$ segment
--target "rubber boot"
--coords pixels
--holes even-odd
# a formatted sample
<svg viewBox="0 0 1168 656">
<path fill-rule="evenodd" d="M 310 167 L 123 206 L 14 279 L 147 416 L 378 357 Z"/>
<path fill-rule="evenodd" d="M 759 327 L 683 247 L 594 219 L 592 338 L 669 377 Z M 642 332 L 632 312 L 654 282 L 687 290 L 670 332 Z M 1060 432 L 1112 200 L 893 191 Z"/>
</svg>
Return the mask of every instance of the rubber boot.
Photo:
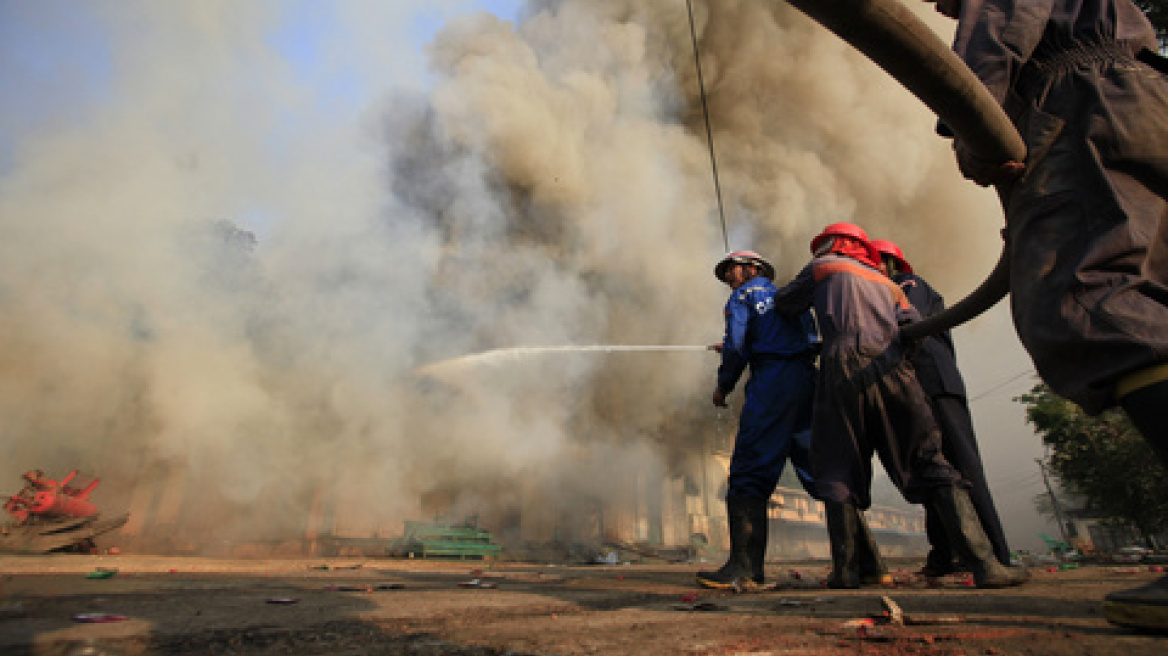
<svg viewBox="0 0 1168 656">
<path fill-rule="evenodd" d="M 1115 592 L 1105 596 L 1103 604 L 1103 614 L 1108 621 L 1121 626 L 1157 632 L 1168 632 L 1168 575 L 1138 588 Z"/>
<path fill-rule="evenodd" d="M 769 533 L 769 519 L 767 511 L 768 499 L 743 499 L 752 529 L 747 544 L 747 552 L 751 563 L 752 579 L 756 585 L 763 585 L 765 581 L 765 576 L 764 572 Z"/>
<path fill-rule="evenodd" d="M 727 562 L 717 571 L 699 571 L 696 575 L 697 583 L 706 588 L 742 590 L 755 588 L 754 574 L 748 546 L 755 531 L 762 529 L 753 525 L 750 509 L 751 504 L 757 500 L 735 497 L 727 497 L 726 501 L 731 548 Z"/>
<path fill-rule="evenodd" d="M 859 531 L 858 512 L 853 504 L 825 501 L 824 505 L 832 559 L 832 570 L 826 582 L 827 587 L 837 589 L 855 589 L 861 586 L 860 567 L 857 540 Z"/>
<path fill-rule="evenodd" d="M 1168 575 L 1143 586 L 1110 594 L 1104 597 L 1103 612 L 1108 621 L 1121 626 L 1159 632 L 1168 631 Z M 1168 470 L 1168 382 L 1160 382 L 1136 390 L 1121 399 L 1120 404 L 1133 423 L 1158 454 L 1164 466 Z"/>
<path fill-rule="evenodd" d="M 992 547 L 981 526 L 979 518 L 966 490 L 955 485 L 936 489 L 931 498 L 931 502 L 946 529 L 951 547 L 962 561 L 970 568 L 978 588 L 999 588 L 1019 585 L 1029 580 L 1029 575 L 1024 568 L 1003 566 L 997 559 Z"/>
<path fill-rule="evenodd" d="M 926 518 L 925 522 L 926 534 L 930 547 L 924 565 L 916 574 L 929 578 L 937 578 L 949 575 L 957 571 L 955 561 L 948 540 L 948 536 L 943 524 L 933 508 L 926 505 Z"/>
<path fill-rule="evenodd" d="M 856 542 L 860 585 L 886 585 L 892 583 L 892 579 L 883 560 L 876 542 L 863 513 L 855 505 L 847 504 L 855 514 L 857 525 L 857 537 Z"/>
</svg>

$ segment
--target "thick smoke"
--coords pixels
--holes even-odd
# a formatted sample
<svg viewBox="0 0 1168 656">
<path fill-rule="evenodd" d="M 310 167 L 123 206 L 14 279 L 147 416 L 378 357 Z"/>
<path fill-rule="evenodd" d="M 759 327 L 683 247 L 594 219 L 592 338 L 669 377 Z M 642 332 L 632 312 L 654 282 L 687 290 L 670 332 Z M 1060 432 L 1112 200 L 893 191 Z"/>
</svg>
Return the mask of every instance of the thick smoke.
<svg viewBox="0 0 1168 656">
<path fill-rule="evenodd" d="M 0 182 L 3 440 L 0 484 L 35 466 L 60 474 L 76 466 L 103 476 L 106 505 L 133 505 L 138 521 L 167 528 L 177 548 L 209 548 L 209 543 L 302 537 L 307 530 L 353 536 L 396 535 L 403 519 L 428 518 L 437 508 L 551 523 L 561 514 L 586 512 L 615 493 L 613 481 L 675 473 L 683 454 L 728 425 L 708 404 L 716 358 L 701 352 L 543 358 L 468 372 L 455 384 L 422 380 L 413 372 L 428 363 L 500 347 L 576 344 L 702 344 L 719 340 L 725 290 L 710 273 L 725 244 L 714 192 L 685 3 L 661 0 L 530 2 L 517 23 L 478 13 L 450 21 L 428 47 L 432 80 L 408 85 L 394 78 L 395 55 L 369 26 L 396 16 L 384 3 L 354 4 L 332 18 L 362 28 L 368 66 L 384 72 L 382 101 L 357 110 L 328 113 L 271 44 L 279 3 L 98 3 L 92 18 L 111 34 L 110 91 L 81 121 L 45 123 L 24 132 Z M 962 184 L 925 108 L 862 57 L 782 3 L 757 0 L 694 1 L 730 245 L 770 255 L 784 279 L 806 262 L 808 239 L 826 223 L 856 219 L 875 236 L 897 239 L 941 287 L 965 288 L 993 258 L 994 199 Z M 957 252 L 933 248 L 936 243 L 965 243 Z M 318 56 L 344 59 L 331 43 Z"/>
</svg>

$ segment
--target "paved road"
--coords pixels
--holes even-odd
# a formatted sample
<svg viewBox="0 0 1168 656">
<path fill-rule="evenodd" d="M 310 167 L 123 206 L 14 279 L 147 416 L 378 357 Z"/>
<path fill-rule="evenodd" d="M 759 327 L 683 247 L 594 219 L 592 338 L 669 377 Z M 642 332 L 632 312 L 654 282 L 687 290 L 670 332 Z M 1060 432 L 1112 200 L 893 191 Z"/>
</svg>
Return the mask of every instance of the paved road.
<svg viewBox="0 0 1168 656">
<path fill-rule="evenodd" d="M 298 654 L 449 656 L 456 655 L 707 655 L 940 655 L 1162 656 L 1168 653 L 1168 638 L 1130 632 L 1108 625 L 1098 613 L 1101 595 L 1155 578 L 1145 567 L 1083 567 L 1071 570 L 1037 570 L 1031 584 L 1008 590 L 980 591 L 955 578 L 932 587 L 908 574 L 916 563 L 904 563 L 895 586 L 843 592 L 825 590 L 814 584 L 827 573 L 825 563 L 771 563 L 768 570 L 780 587 L 764 593 L 736 594 L 697 590 L 692 582 L 696 564 L 645 563 L 610 566 L 564 566 L 500 563 L 320 559 L 236 560 L 166 557 L 62 555 L 0 558 L 0 655 L 131 656 L 142 654 L 235 654 L 252 656 Z M 909 626 L 881 624 L 881 596 L 889 596 L 910 618 Z M 98 578 L 102 569 L 118 571 L 108 578 Z"/>
</svg>

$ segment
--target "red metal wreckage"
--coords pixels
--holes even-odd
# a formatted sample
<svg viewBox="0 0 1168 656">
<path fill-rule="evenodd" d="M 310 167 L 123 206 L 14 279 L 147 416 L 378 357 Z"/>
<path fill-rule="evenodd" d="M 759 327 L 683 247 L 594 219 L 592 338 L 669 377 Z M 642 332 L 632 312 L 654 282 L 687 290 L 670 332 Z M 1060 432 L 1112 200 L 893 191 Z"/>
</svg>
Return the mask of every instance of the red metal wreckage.
<svg viewBox="0 0 1168 656">
<path fill-rule="evenodd" d="M 97 478 L 85 479 L 75 469 L 59 481 L 49 478 L 40 470 L 31 470 L 22 475 L 26 485 L 16 494 L 8 498 L 3 507 L 11 519 L 0 524 L 0 553 L 32 554 L 71 550 L 88 551 L 94 548 L 93 538 L 123 526 L 128 518 L 128 512 L 104 519 L 88 497 L 101 480 Z"/>
</svg>

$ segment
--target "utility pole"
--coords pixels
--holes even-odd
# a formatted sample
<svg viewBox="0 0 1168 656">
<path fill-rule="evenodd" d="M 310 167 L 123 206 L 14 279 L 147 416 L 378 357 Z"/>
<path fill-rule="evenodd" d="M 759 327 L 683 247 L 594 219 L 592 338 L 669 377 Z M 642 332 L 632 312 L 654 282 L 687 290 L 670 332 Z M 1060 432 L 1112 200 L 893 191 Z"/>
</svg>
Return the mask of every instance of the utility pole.
<svg viewBox="0 0 1168 656">
<path fill-rule="evenodd" d="M 1045 466 L 1044 459 L 1039 458 L 1035 460 L 1039 466 L 1045 486 L 1049 496 L 1062 539 L 1065 543 L 1070 544 L 1065 525 L 1061 508 L 1059 503 L 1053 491 Z"/>
</svg>

